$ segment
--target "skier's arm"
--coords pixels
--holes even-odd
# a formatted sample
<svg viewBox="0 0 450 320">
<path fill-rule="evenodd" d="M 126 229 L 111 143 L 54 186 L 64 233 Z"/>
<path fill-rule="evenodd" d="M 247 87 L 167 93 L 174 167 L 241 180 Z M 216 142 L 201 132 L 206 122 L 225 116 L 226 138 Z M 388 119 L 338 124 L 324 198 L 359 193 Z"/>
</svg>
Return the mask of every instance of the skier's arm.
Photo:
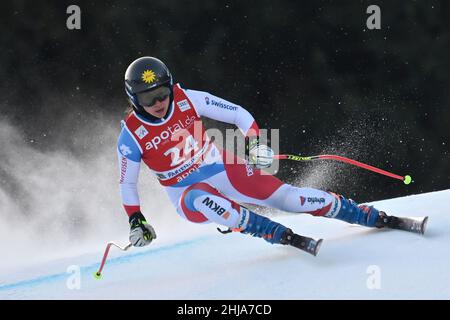
<svg viewBox="0 0 450 320">
<path fill-rule="evenodd" d="M 132 134 L 128 130 L 124 123 L 118 141 L 117 149 L 118 155 L 120 179 L 119 181 L 120 191 L 122 202 L 126 212 L 129 216 L 136 212 L 140 212 L 140 204 L 137 186 L 140 168 L 141 157 L 142 155 L 139 147 L 133 138 Z"/>
<path fill-rule="evenodd" d="M 251 164 L 260 169 L 270 167 L 273 161 L 274 152 L 271 148 L 265 145 L 260 145 L 259 140 L 259 128 L 253 116 L 246 110 L 242 107 L 228 101 L 205 92 L 185 89 L 185 93 L 194 104 L 197 112 L 200 116 L 204 116 L 216 120 L 228 123 L 235 124 L 248 139 L 246 139 L 246 150 L 248 150 L 248 163 Z"/>
<path fill-rule="evenodd" d="M 130 241 L 133 246 L 144 246 L 149 244 L 156 238 L 156 234 L 152 226 L 147 222 L 140 209 L 140 204 L 137 187 L 142 153 L 137 142 L 136 142 L 124 123 L 122 123 L 122 130 L 118 140 L 117 148 L 120 172 L 120 179 L 119 183 L 122 202 L 126 212 L 129 217 L 130 229 L 130 233 L 129 237 Z"/>
<path fill-rule="evenodd" d="M 241 106 L 215 96 L 206 92 L 185 89 L 184 91 L 190 100 L 194 103 L 197 113 L 201 116 L 236 125 L 245 136 L 253 137 L 254 136 L 259 136 L 259 128 L 253 116 L 245 109 Z"/>
</svg>

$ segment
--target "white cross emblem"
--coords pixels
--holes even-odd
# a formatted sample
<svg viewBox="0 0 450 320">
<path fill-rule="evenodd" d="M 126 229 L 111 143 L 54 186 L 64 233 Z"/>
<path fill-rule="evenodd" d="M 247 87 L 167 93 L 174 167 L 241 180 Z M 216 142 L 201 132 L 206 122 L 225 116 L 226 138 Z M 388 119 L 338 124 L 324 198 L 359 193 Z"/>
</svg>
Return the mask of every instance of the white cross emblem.
<svg viewBox="0 0 450 320">
<path fill-rule="evenodd" d="M 126 156 L 132 153 L 131 149 L 126 145 L 122 144 L 119 148 L 121 152 L 124 156 Z"/>
</svg>

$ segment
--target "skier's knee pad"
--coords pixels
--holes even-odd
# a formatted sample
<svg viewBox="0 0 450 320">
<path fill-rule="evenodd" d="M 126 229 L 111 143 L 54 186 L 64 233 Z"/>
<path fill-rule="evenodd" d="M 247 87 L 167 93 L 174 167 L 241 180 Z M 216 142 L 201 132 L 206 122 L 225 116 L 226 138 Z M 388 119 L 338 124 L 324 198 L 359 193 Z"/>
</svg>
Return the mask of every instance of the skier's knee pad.
<svg viewBox="0 0 450 320">
<path fill-rule="evenodd" d="M 226 226 L 230 228 L 240 228 L 247 224 L 249 216 L 244 212 L 244 208 L 237 203 L 229 199 L 220 193 L 219 191 L 208 184 L 201 182 L 192 185 L 184 191 L 180 199 L 179 207 L 184 215 L 189 221 L 199 223 L 214 222 L 218 224 Z"/>
</svg>

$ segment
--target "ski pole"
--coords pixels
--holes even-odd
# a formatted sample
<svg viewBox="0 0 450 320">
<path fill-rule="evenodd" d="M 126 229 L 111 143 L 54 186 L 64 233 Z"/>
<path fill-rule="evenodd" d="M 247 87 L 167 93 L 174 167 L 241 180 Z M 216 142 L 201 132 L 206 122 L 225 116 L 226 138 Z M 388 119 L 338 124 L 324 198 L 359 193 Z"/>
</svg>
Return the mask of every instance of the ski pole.
<svg viewBox="0 0 450 320">
<path fill-rule="evenodd" d="M 346 163 L 360 167 L 370 171 L 372 171 L 389 177 L 403 181 L 407 185 L 413 181 L 410 175 L 401 176 L 366 164 L 360 162 L 355 160 L 340 156 L 334 155 L 326 155 L 306 156 L 302 156 L 286 154 L 282 154 L 278 155 L 274 155 L 275 159 L 283 160 L 304 161 L 308 161 L 322 159 L 329 159 L 338 161 Z"/>
<path fill-rule="evenodd" d="M 101 273 L 105 264 L 110 249 L 112 245 L 118 248 L 123 251 L 127 251 L 132 245 L 131 243 L 128 243 L 126 246 L 122 247 L 117 244 L 113 242 L 108 242 L 101 263 L 99 270 L 94 273 L 94 278 L 99 279 L 101 279 Z"/>
</svg>

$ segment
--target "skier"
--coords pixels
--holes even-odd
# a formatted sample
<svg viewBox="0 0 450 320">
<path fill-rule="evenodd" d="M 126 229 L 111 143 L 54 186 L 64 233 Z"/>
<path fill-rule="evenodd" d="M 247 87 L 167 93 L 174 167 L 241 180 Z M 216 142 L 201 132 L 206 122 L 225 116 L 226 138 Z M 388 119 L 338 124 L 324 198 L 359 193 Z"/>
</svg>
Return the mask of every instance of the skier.
<svg viewBox="0 0 450 320">
<path fill-rule="evenodd" d="M 239 203 L 246 203 L 270 207 L 289 212 L 311 214 L 315 216 L 338 219 L 349 223 L 378 228 L 392 227 L 395 218 L 371 206 L 361 205 L 338 194 L 305 187 L 296 187 L 283 182 L 271 175 L 263 174 L 261 170 L 271 166 L 273 159 L 273 150 L 258 141 L 259 128 L 251 114 L 242 107 L 206 92 L 185 89 L 174 83 L 170 71 L 163 62 L 153 57 L 141 57 L 130 64 L 125 73 L 125 89 L 132 110 L 121 123 L 122 127 L 118 141 L 118 157 L 120 169 L 120 188 L 123 205 L 129 217 L 131 245 L 144 246 L 150 244 L 156 237 L 156 232 L 141 212 L 137 186 L 141 161 L 149 167 L 165 190 L 179 215 L 194 223 L 214 223 L 227 227 L 227 232 L 239 232 L 262 238 L 272 244 L 291 245 L 316 255 L 321 242 L 295 234 L 291 229 L 248 209 Z M 244 160 L 217 147 L 206 135 L 200 117 L 205 117 L 236 125 L 247 138 L 248 159 Z M 224 159 L 234 159 L 230 163 Z"/>
</svg>

